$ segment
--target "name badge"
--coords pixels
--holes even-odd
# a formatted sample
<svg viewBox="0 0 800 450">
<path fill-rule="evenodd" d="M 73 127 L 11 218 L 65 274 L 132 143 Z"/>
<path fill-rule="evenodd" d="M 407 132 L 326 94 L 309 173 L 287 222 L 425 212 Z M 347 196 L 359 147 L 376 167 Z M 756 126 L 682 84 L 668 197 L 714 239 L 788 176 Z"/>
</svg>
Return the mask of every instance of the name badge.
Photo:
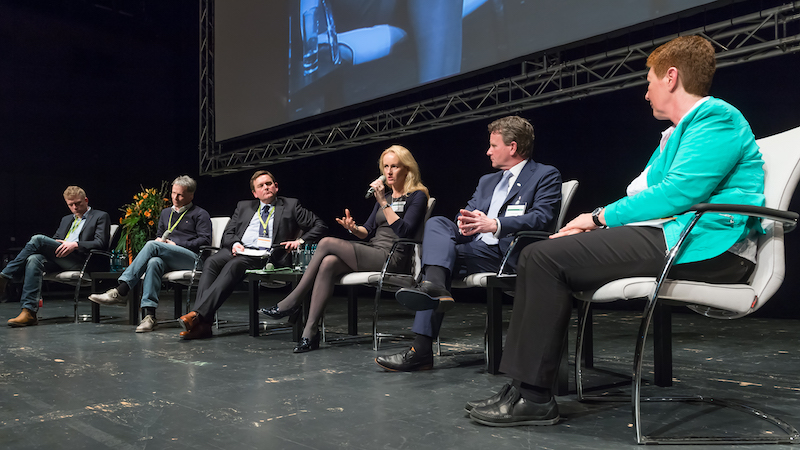
<svg viewBox="0 0 800 450">
<path fill-rule="evenodd" d="M 394 201 L 391 205 L 392 210 L 397 213 L 403 212 L 405 207 L 406 202 L 404 200 L 400 201 Z"/>
<path fill-rule="evenodd" d="M 257 241 L 257 245 L 259 249 L 263 250 L 267 250 L 271 249 L 271 247 L 272 239 L 267 237 L 258 237 Z"/>
<path fill-rule="evenodd" d="M 514 217 L 521 216 L 525 213 L 526 207 L 526 203 L 522 203 L 524 204 L 519 204 L 509 205 L 506 210 L 505 217 Z"/>
</svg>

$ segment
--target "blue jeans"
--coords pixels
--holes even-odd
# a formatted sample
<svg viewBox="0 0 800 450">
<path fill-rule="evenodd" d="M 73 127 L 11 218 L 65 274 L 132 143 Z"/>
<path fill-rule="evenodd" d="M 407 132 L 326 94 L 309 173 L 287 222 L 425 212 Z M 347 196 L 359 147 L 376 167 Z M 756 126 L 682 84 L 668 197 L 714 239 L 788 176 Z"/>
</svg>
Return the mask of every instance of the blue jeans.
<svg viewBox="0 0 800 450">
<path fill-rule="evenodd" d="M 144 274 L 143 287 L 143 293 L 141 301 L 141 308 L 150 307 L 155 308 L 158 304 L 158 298 L 164 273 L 177 270 L 192 270 L 198 256 L 190 250 L 176 245 L 153 241 L 148 241 L 129 266 L 117 280 L 121 282 L 125 282 L 132 290 Z"/>
<path fill-rule="evenodd" d="M 23 284 L 21 299 L 21 306 L 35 312 L 38 311 L 38 306 L 41 295 L 42 276 L 45 271 L 81 270 L 87 256 L 76 251 L 65 257 L 60 258 L 55 256 L 55 250 L 62 244 L 46 235 L 35 235 L 28 242 L 14 260 L 9 263 L 0 274 L 14 281 L 22 280 Z"/>
</svg>

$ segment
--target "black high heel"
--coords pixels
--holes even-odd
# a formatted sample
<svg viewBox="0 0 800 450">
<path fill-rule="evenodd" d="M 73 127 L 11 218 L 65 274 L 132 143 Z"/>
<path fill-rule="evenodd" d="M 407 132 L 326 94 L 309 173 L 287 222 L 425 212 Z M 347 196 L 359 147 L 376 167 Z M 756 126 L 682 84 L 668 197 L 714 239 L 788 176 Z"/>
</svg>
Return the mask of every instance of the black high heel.
<svg viewBox="0 0 800 450">
<path fill-rule="evenodd" d="M 280 311 L 277 304 L 270 308 L 262 308 L 258 310 L 259 313 L 267 316 L 272 319 L 277 320 L 285 317 L 290 316 L 298 312 L 300 307 L 299 304 L 285 311 Z"/>
<path fill-rule="evenodd" d="M 301 337 L 296 346 L 293 350 L 293 353 L 303 353 L 318 349 L 320 344 L 320 333 L 317 329 L 317 333 L 313 336 L 311 338 Z"/>
</svg>

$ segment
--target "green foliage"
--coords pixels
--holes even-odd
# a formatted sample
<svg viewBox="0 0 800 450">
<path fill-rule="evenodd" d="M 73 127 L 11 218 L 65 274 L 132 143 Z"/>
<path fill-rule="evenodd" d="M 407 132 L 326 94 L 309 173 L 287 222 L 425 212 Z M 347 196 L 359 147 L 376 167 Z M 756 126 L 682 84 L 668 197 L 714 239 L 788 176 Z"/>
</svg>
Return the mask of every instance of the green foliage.
<svg viewBox="0 0 800 450">
<path fill-rule="evenodd" d="M 120 210 L 124 213 L 124 217 L 120 221 L 122 228 L 121 236 L 117 246 L 118 251 L 128 250 L 134 257 L 143 248 L 147 241 L 156 238 L 159 216 L 163 209 L 170 206 L 169 191 L 170 183 L 162 182 L 160 189 L 152 188 L 146 189 L 142 187 L 142 191 L 134 195 L 132 203 L 123 206 Z"/>
</svg>

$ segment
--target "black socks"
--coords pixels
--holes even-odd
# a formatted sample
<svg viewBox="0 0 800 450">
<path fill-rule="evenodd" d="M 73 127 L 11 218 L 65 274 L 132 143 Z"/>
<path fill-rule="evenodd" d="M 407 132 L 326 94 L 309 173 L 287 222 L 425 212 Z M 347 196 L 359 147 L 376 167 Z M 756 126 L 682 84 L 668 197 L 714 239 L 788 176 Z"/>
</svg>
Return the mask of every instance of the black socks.
<svg viewBox="0 0 800 450">
<path fill-rule="evenodd" d="M 152 315 L 155 319 L 156 308 L 150 307 L 145 307 L 141 309 L 142 319 L 148 315 Z"/>
<path fill-rule="evenodd" d="M 450 271 L 446 268 L 439 266 L 432 265 L 424 267 L 425 273 L 424 279 L 434 284 L 434 285 L 443 287 L 449 290 L 450 286 Z"/>
<path fill-rule="evenodd" d="M 433 338 L 428 336 L 417 334 L 412 344 L 413 347 L 416 353 L 422 355 L 427 355 L 432 353 L 432 348 Z"/>
<path fill-rule="evenodd" d="M 512 384 L 517 387 L 522 397 L 535 403 L 546 403 L 552 399 L 553 395 L 551 389 L 545 388 L 521 382 L 515 379 Z"/>
<path fill-rule="evenodd" d="M 119 285 L 116 289 L 121 296 L 127 296 L 130 291 L 130 287 L 126 283 L 121 281 Z"/>
</svg>

